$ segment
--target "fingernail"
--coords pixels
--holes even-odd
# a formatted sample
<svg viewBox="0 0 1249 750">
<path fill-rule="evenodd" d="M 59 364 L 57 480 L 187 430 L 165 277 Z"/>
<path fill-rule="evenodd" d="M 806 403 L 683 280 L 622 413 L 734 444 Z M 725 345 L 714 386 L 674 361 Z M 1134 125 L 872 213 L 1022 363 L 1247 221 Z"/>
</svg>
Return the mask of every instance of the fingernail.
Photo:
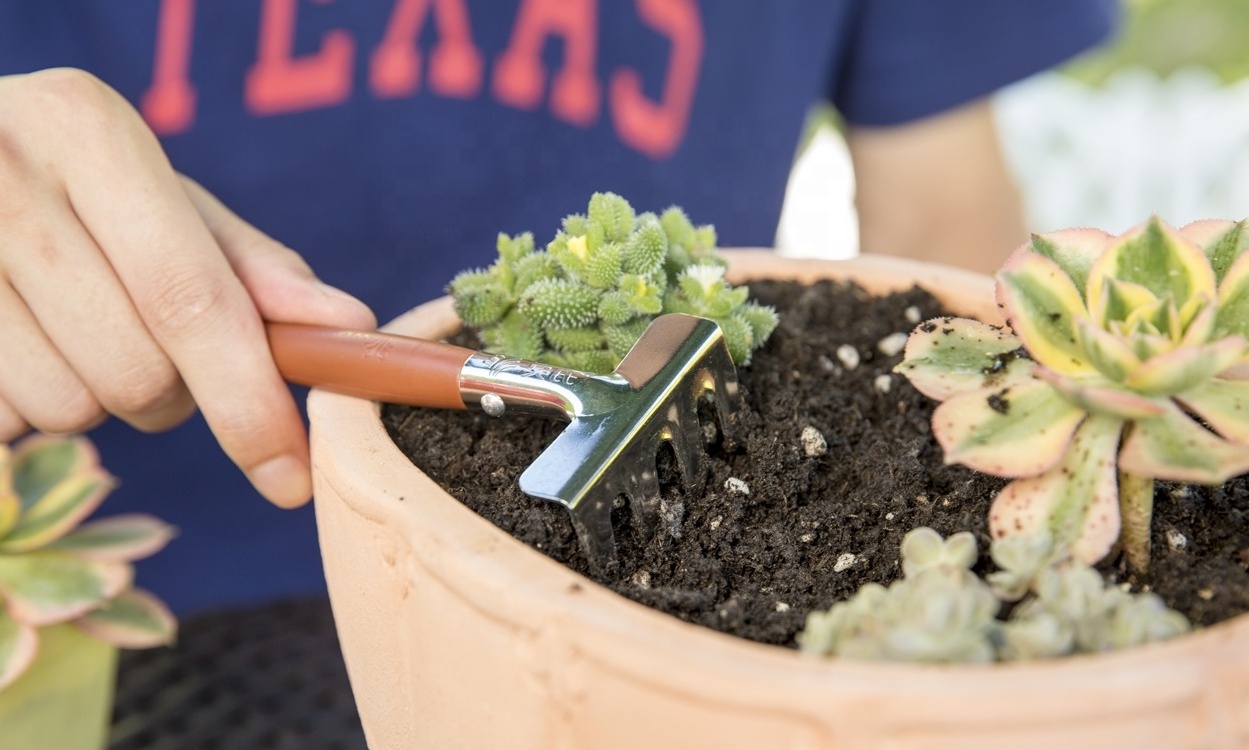
<svg viewBox="0 0 1249 750">
<path fill-rule="evenodd" d="M 283 508 L 292 508 L 301 506 L 311 498 L 311 483 L 310 470 L 304 462 L 292 456 L 283 455 L 256 466 L 249 474 L 249 479 L 260 493 L 273 504 Z"/>
</svg>

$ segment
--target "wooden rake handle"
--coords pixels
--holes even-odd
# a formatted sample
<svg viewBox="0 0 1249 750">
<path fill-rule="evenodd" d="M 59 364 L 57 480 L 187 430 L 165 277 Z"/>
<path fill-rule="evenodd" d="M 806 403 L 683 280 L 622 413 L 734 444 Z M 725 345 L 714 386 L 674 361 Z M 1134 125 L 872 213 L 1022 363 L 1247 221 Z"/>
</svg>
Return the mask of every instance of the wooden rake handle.
<svg viewBox="0 0 1249 750">
<path fill-rule="evenodd" d="M 289 382 L 379 401 L 445 409 L 466 409 L 459 387 L 460 372 L 473 350 L 444 343 L 373 331 L 354 331 L 302 324 L 268 323 L 267 330 L 270 348 L 280 374 Z"/>
</svg>

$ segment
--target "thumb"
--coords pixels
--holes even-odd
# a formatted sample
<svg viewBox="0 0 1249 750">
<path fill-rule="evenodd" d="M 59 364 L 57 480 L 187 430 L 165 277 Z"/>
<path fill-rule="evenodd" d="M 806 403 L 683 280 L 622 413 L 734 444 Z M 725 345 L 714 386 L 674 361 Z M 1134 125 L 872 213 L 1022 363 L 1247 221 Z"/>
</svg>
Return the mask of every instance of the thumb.
<svg viewBox="0 0 1249 750">
<path fill-rule="evenodd" d="M 262 318 L 268 321 L 317 324 L 358 330 L 376 328 L 376 317 L 366 305 L 354 297 L 319 280 L 306 262 L 299 254 L 271 238 L 236 215 L 203 187 L 183 176 L 184 189 L 248 293 Z"/>
</svg>

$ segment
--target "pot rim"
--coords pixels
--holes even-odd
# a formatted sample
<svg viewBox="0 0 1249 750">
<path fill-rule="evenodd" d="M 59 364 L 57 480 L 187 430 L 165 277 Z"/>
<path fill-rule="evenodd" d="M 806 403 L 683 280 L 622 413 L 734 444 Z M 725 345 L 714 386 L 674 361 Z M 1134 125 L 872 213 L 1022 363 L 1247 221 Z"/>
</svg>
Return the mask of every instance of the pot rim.
<svg viewBox="0 0 1249 750">
<path fill-rule="evenodd" d="M 1016 675 L 1024 693 L 1012 689 L 1002 705 L 1017 705 L 1032 691 L 1069 690 L 1073 699 L 1063 710 L 1104 716 L 1114 705 L 1087 705 L 1088 684 L 1128 686 L 1164 682 L 1163 691 L 1147 699 L 1129 687 L 1123 700 L 1167 704 L 1204 694 L 1216 674 L 1249 663 L 1249 616 L 1242 616 L 1169 641 L 1106 654 L 1073 656 L 1047 661 L 985 665 L 936 665 L 815 659 L 788 648 L 757 643 L 688 623 L 632 601 L 572 571 L 493 526 L 437 486 L 402 454 L 382 426 L 377 403 L 316 390 L 308 399 L 314 442 L 328 438 L 319 427 L 332 421 L 339 464 L 330 474 L 314 466 L 320 480 L 334 483 L 353 511 L 406 537 L 414 556 L 470 607 L 521 628 L 571 639 L 585 656 L 666 690 L 715 692 L 722 701 L 756 705 L 809 704 L 816 709 L 832 697 L 847 700 L 886 695 L 893 700 L 940 691 L 943 695 L 989 691 L 1006 674 Z M 805 282 L 852 277 L 873 291 L 909 288 L 915 278 L 962 315 L 977 307 L 987 315 L 996 315 L 989 276 L 922 262 L 886 256 L 866 256 L 836 261 L 785 258 L 766 250 L 727 250 L 731 279 L 790 278 Z M 386 331 L 441 337 L 459 327 L 448 297 L 423 304 L 385 326 Z M 378 493 L 349 492 L 347 486 L 374 485 Z M 777 680 L 794 687 L 778 695 Z M 916 719 L 922 718 L 924 701 L 916 701 Z M 628 642 L 641 648 L 610 646 Z"/>
</svg>

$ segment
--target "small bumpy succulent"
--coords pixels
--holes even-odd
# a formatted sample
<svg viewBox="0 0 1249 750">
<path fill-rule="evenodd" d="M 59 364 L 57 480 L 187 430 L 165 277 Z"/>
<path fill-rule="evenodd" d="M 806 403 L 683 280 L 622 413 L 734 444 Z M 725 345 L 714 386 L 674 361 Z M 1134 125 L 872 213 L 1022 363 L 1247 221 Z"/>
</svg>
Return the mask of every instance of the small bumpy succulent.
<svg viewBox="0 0 1249 750">
<path fill-rule="evenodd" d="M 941 319 L 921 324 L 911 336 L 899 368 L 922 393 L 941 401 L 933 416 L 933 430 L 949 461 L 1014 480 L 999 493 L 989 515 L 994 537 L 1047 532 L 1087 564 L 1103 558 L 1118 541 L 1135 569 L 1147 569 L 1155 479 L 1216 484 L 1249 470 L 1249 385 L 1241 371 L 1249 350 L 1249 229 L 1244 222 L 1203 221 L 1175 230 L 1156 218 L 1116 238 L 1098 230 L 1067 230 L 1034 237 L 1009 258 L 996 276 L 997 296 L 1010 330 L 963 319 Z"/>
<path fill-rule="evenodd" d="M 449 287 L 458 316 L 468 326 L 479 330 L 487 349 L 512 356 L 599 373 L 612 371 L 656 315 L 678 311 L 711 319 L 722 328 L 733 360 L 740 365 L 748 363 L 753 349 L 761 345 L 778 323 L 774 310 L 747 300 L 748 288 L 731 286 L 724 280 L 725 262 L 716 251 L 716 234 L 710 226 L 695 227 L 679 208 L 670 208 L 661 215 L 635 212 L 626 199 L 612 193 L 594 193 L 586 214 L 569 215 L 545 250 L 536 250 L 532 233 L 498 236 L 498 258 L 489 269 L 467 271 L 455 276 Z"/>
<path fill-rule="evenodd" d="M 886 587 L 871 582 L 850 599 L 809 615 L 797 641 L 803 653 L 856 659 L 943 663 L 979 663 L 1029 660 L 1118 649 L 1168 638 L 1189 631 L 1189 622 L 1152 594 L 1133 595 L 1104 583 L 1099 573 L 1064 554 L 1048 535 L 1014 536 L 994 541 L 990 553 L 999 570 L 982 579 L 970 571 L 978 556 L 975 537 L 964 531 L 944 540 L 933 530 L 923 526 L 908 533 L 901 546 L 904 578 Z M 1018 602 L 1006 620 L 998 619 L 1008 602 Z"/>
<path fill-rule="evenodd" d="M 116 482 L 100 465 L 94 447 L 84 438 L 58 438 L 34 434 L 12 448 L 0 443 L 0 605 L 0 690 L 18 679 L 37 656 L 40 628 L 70 622 L 90 636 L 124 648 L 142 648 L 171 643 L 177 626 L 167 608 L 151 594 L 132 587 L 134 560 L 157 552 L 172 536 L 172 527 L 144 515 L 120 515 L 79 524 L 98 507 Z"/>
</svg>

